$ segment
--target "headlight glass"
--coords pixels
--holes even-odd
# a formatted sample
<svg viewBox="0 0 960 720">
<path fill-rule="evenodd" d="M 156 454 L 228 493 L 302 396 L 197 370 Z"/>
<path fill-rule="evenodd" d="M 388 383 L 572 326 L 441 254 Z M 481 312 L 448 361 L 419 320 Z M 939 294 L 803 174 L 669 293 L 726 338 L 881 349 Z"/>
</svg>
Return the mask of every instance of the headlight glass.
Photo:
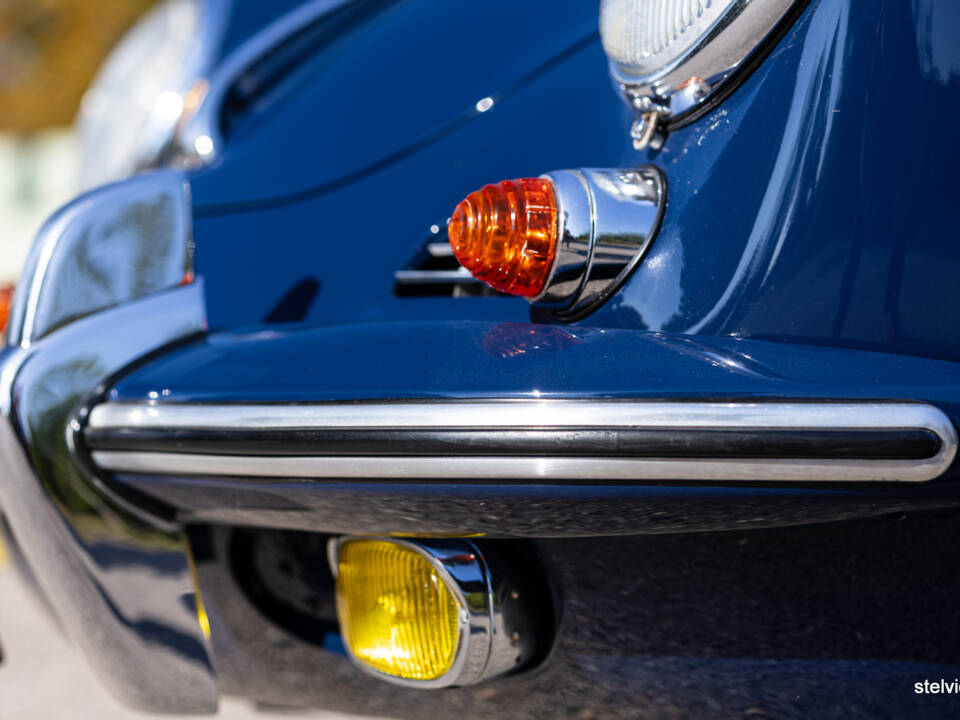
<svg viewBox="0 0 960 720">
<path fill-rule="evenodd" d="M 600 29 L 603 46 L 610 60 L 611 73 L 624 98 L 638 115 L 631 130 L 635 148 L 658 147 L 664 140 L 663 126 L 675 127 L 696 115 L 695 108 L 708 108 L 707 98 L 719 98 L 721 87 L 727 92 L 736 85 L 738 70 L 748 66 L 747 58 L 761 59 L 764 48 L 771 48 L 779 32 L 789 26 L 791 8 L 804 6 L 794 0 L 601 0 Z"/>
<path fill-rule="evenodd" d="M 87 187 L 122 178 L 152 164 L 164 146 L 171 138 L 184 110 L 184 101 L 192 87 L 208 72 L 218 40 L 222 18 L 217 17 L 218 3 L 206 3 L 199 0 L 168 0 L 146 14 L 124 37 L 108 57 L 84 97 L 77 121 L 82 153 L 81 183 Z"/>
<path fill-rule="evenodd" d="M 639 76 L 650 75 L 667 67 L 685 55 L 719 20 L 736 0 L 603 0 L 601 6 L 600 29 L 604 48 L 609 57 L 626 73 Z"/>
</svg>

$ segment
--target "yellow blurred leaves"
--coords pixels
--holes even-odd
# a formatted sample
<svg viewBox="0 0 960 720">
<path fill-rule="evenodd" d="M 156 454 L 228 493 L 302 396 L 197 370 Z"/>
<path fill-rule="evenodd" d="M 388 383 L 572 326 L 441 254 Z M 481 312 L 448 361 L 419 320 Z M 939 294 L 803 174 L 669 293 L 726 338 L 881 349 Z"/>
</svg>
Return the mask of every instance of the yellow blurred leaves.
<svg viewBox="0 0 960 720">
<path fill-rule="evenodd" d="M 123 33 L 154 0 L 0 0 L 0 131 L 25 132 L 72 123 L 83 94 L 105 56 Z"/>
</svg>

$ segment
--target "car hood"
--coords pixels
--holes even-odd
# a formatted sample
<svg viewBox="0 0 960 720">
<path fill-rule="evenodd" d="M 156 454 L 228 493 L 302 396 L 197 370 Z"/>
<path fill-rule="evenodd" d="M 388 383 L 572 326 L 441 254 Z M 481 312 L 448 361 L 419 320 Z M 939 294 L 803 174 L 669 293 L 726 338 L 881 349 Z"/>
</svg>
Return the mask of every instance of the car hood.
<svg viewBox="0 0 960 720">
<path fill-rule="evenodd" d="M 516 3 L 511 0 L 448 3 L 431 0 L 406 0 L 402 2 L 355 3 L 339 13 L 336 28 L 299 64 L 229 124 L 220 160 L 193 178 L 195 205 L 209 209 L 237 207 L 248 203 L 277 204 L 334 190 L 404 159 L 509 99 L 516 92 L 596 38 L 597 4 L 573 0 Z M 552 120 L 544 116 L 544 127 Z"/>
</svg>

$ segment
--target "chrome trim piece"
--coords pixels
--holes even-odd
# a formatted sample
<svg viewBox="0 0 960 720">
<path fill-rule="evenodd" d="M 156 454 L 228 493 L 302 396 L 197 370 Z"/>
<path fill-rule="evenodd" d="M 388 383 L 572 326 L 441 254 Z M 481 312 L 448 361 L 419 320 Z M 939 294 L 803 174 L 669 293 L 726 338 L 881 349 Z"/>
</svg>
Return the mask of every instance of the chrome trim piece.
<svg viewBox="0 0 960 720">
<path fill-rule="evenodd" d="M 192 429 L 168 430 L 108 429 L 84 428 L 82 441 L 89 451 L 170 453 L 250 456 L 371 456 L 574 457 L 599 457 L 680 459 L 703 457 L 789 459 L 920 460 L 933 457 L 943 445 L 938 435 L 923 429 L 870 429 L 866 430 L 659 428 L 612 427 L 441 429 L 432 428 L 344 429 L 313 427 L 291 429 L 231 430 Z"/>
<path fill-rule="evenodd" d="M 452 270 L 398 270 L 394 272 L 394 280 L 399 285 L 440 284 L 479 285 L 481 281 L 477 279 L 464 268 L 460 268 Z"/>
<path fill-rule="evenodd" d="M 195 115 L 178 132 L 174 141 L 175 149 L 185 166 L 192 167 L 210 163 L 222 153 L 223 142 L 219 119 L 223 102 L 230 89 L 248 67 L 307 25 L 346 4 L 350 0 L 311 0 L 284 15 L 250 38 L 223 60 L 210 80 L 209 88 Z"/>
<path fill-rule="evenodd" d="M 426 249 L 429 255 L 433 257 L 441 257 L 445 258 L 454 256 L 453 250 L 448 241 L 442 242 L 431 242 L 426 244 Z"/>
<path fill-rule="evenodd" d="M 946 440 L 953 428 L 943 411 L 922 403 L 868 402 L 733 402 L 598 400 L 518 400 L 423 401 L 301 404 L 151 404 L 111 402 L 98 405 L 90 412 L 89 428 L 198 428 L 237 429 L 294 428 L 318 426 L 344 428 L 403 428 L 426 427 L 497 428 L 623 426 L 629 427 L 822 428 L 928 428 Z"/>
<path fill-rule="evenodd" d="M 581 170 L 561 170 L 544 175 L 553 185 L 558 212 L 559 228 L 559 239 L 553 268 L 541 294 L 531 301 L 538 303 L 563 306 L 572 303 L 571 299 L 579 296 L 596 234 L 596 217 L 593 194 L 584 174 Z"/>
<path fill-rule="evenodd" d="M 658 120 L 673 124 L 679 122 L 713 96 L 733 75 L 775 29 L 795 4 L 797 0 L 735 0 L 700 39 L 678 58 L 653 72 L 641 73 L 610 58 L 610 72 L 627 102 L 640 118 L 655 113 Z M 640 145 L 639 150 L 654 138 L 646 127 L 634 127 L 635 138 L 646 136 L 646 143 Z"/>
<path fill-rule="evenodd" d="M 8 331 L 8 343 L 26 347 L 55 329 L 84 316 L 181 284 L 192 272 L 192 220 L 189 185 L 185 175 L 178 171 L 156 171 L 97 189 L 78 198 L 55 213 L 40 230 L 30 252 L 13 300 Z"/>
<path fill-rule="evenodd" d="M 415 255 L 404 268 L 394 271 L 394 290 L 396 294 L 409 297 L 426 294 L 431 291 L 423 291 L 430 286 L 450 286 L 451 296 L 456 298 L 496 293 L 459 264 L 447 237 L 447 219 L 431 226 Z"/>
<path fill-rule="evenodd" d="M 936 478 L 948 468 L 957 453 L 957 434 L 949 418 L 940 409 L 921 403 L 881 402 L 677 402 L 643 401 L 514 400 L 498 401 L 360 403 L 311 405 L 164 405 L 108 403 L 95 407 L 89 415 L 89 428 L 205 429 L 335 428 L 346 429 L 457 428 L 529 429 L 534 428 L 704 428 L 743 431 L 784 430 L 926 429 L 941 440 L 937 454 L 921 460 L 686 457 L 682 458 L 616 457 L 338 456 L 256 456 L 124 451 L 93 451 L 92 460 L 103 469 L 132 473 L 316 479 L 352 478 L 401 479 L 474 479 L 532 481 L 571 480 L 714 480 L 851 482 L 870 481 L 920 482 Z"/>
<path fill-rule="evenodd" d="M 541 294 L 531 299 L 532 303 L 548 308 L 559 320 L 574 321 L 589 313 L 616 291 L 642 259 L 659 228 L 666 201 L 666 179 L 656 166 L 648 165 L 633 169 L 584 169 L 555 171 L 542 175 L 553 183 L 560 218 L 559 239 L 555 262 Z"/>
<path fill-rule="evenodd" d="M 360 668 L 369 674 L 392 683 L 409 687 L 430 688 L 471 685 L 503 674 L 515 669 L 527 659 L 534 640 L 529 637 L 529 624 L 517 604 L 506 605 L 498 600 L 497 582 L 483 555 L 474 543 L 467 540 L 412 540 L 378 537 L 345 537 L 331 539 L 328 545 L 329 565 L 336 579 L 341 547 L 353 541 L 376 540 L 394 544 L 417 552 L 429 562 L 447 589 L 452 593 L 459 608 L 458 624 L 459 638 L 452 666 L 444 676 L 433 680 L 410 680 L 382 673 L 366 665 L 354 655 L 348 642 L 344 643 L 349 657 Z"/>
<path fill-rule="evenodd" d="M 945 469 L 945 465 L 935 460 L 906 461 L 872 460 L 792 460 L 788 459 L 728 460 L 717 458 L 687 460 L 657 459 L 483 457 L 334 457 L 260 457 L 112 451 L 96 451 L 91 454 L 97 466 L 107 470 L 140 474 L 178 474 L 212 476 L 292 478 L 300 479 L 483 480 L 551 481 L 560 480 L 603 481 L 754 481 L 914 482 L 934 479 Z"/>
</svg>

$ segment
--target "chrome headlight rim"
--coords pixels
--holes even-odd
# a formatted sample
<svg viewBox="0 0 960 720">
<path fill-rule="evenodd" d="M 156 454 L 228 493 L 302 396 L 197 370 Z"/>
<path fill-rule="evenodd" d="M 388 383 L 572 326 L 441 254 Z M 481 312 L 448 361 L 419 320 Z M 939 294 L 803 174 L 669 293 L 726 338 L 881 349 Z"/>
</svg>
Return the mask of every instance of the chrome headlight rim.
<svg viewBox="0 0 960 720">
<path fill-rule="evenodd" d="M 608 55 L 610 75 L 626 101 L 639 116 L 656 113 L 661 128 L 668 131 L 688 125 L 713 110 L 740 86 L 767 57 L 806 9 L 811 0 L 735 0 L 696 42 L 674 59 L 655 71 L 637 73 Z"/>
</svg>

